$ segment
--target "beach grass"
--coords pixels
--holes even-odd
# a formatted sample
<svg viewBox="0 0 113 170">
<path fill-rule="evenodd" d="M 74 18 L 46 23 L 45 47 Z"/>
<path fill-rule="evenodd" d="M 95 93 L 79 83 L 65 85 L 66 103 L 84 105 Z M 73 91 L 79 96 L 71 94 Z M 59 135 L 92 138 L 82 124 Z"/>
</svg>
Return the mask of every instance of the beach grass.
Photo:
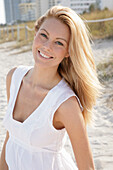
<svg viewBox="0 0 113 170">
<path fill-rule="evenodd" d="M 112 79 L 113 79 L 113 56 L 111 56 L 110 59 L 104 62 L 102 62 L 97 65 L 97 69 L 99 80 L 103 83 L 105 83 Z"/>
<path fill-rule="evenodd" d="M 11 29 L 9 32 L 9 34 L 7 34 L 7 31 L 3 32 L 3 30 L 2 29 L 1 34 L 0 43 L 2 43 L 10 41 L 16 41 L 15 46 L 14 44 L 13 48 L 20 48 L 27 45 L 32 44 L 34 38 L 35 30 L 31 31 L 27 31 L 27 38 L 26 40 L 25 27 L 26 24 L 30 29 L 34 28 L 35 21 L 31 21 L 31 22 L 22 23 L 14 26 L 15 28 L 13 37 L 12 39 L 12 34 Z M 86 26 L 88 27 L 90 34 L 91 32 L 92 39 L 109 38 L 113 38 L 113 21 L 108 21 L 106 22 L 90 23 L 86 23 Z M 79 16 L 84 20 L 94 20 L 108 18 L 113 17 L 113 11 L 110 11 L 106 9 L 107 10 L 101 10 L 103 11 L 97 10 L 95 11 L 90 13 L 86 13 Z M 18 39 L 17 32 L 17 26 L 19 25 L 19 27 L 24 27 L 23 29 L 20 29 L 19 36 L 19 38 Z M 8 26 L 9 28 L 10 29 L 11 27 L 12 26 Z M 31 47 L 30 48 L 31 50 Z M 29 51 L 29 48 L 28 49 Z"/>
<path fill-rule="evenodd" d="M 31 43 L 33 40 L 35 32 L 35 30 L 30 31 L 28 30 L 27 29 L 27 34 L 26 36 L 25 26 L 27 26 L 31 29 L 35 28 L 34 27 L 34 23 L 36 22 L 33 21 L 29 22 L 28 22 L 15 25 L 13 25 L 13 35 L 12 34 L 11 28 L 12 26 L 8 26 L 6 27 L 10 30 L 8 31 L 9 33 L 7 34 L 7 30 L 5 30 L 5 33 L 2 28 L 1 26 L 1 34 L 0 43 L 2 43 L 12 41 L 16 41 L 16 45 L 15 43 L 14 48 L 21 48 L 21 47 L 26 45 L 31 44 Z M 19 25 L 20 29 L 19 34 L 19 36 L 17 36 L 18 32 L 17 29 L 18 25 Z"/>
<path fill-rule="evenodd" d="M 109 21 L 107 21 L 92 23 L 87 23 L 88 26 L 92 36 L 94 39 L 105 38 L 113 38 L 113 20 Z M 109 18 L 113 17 L 113 11 L 111 11 L 106 9 L 101 11 L 100 10 L 96 10 L 96 11 L 90 13 L 86 13 L 81 16 L 83 18 L 81 19 L 90 20 L 95 20 Z"/>
</svg>

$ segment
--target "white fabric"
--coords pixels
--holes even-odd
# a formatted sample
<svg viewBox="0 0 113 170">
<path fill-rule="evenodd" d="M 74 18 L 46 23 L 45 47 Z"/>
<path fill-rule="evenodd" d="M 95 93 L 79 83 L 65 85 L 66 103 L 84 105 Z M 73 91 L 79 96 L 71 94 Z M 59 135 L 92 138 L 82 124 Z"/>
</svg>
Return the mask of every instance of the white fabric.
<svg viewBox="0 0 113 170">
<path fill-rule="evenodd" d="M 82 107 L 78 98 L 71 89 L 63 78 L 55 87 L 51 89 L 42 102 L 34 112 L 22 123 L 13 119 L 13 116 L 12 116 L 15 103 L 20 86 L 23 78 L 26 74 L 32 67 L 20 66 L 15 71 L 12 77 L 11 85 L 10 90 L 10 97 L 8 106 L 6 114 L 4 118 L 3 123 L 5 127 L 9 132 L 10 136 L 6 145 L 6 161 L 10 170 L 76 170 L 77 168 L 70 155 L 65 151 L 64 147 L 66 136 L 66 132 L 65 128 L 61 130 L 55 129 L 53 125 L 53 117 L 55 112 L 60 105 L 65 101 L 72 96 L 76 96 L 82 110 Z"/>
</svg>

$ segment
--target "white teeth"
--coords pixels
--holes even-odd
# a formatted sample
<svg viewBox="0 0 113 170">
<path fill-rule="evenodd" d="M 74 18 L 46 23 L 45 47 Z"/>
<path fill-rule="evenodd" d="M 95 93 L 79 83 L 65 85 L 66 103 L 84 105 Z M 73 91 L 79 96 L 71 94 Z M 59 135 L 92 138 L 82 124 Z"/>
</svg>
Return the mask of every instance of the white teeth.
<svg viewBox="0 0 113 170">
<path fill-rule="evenodd" d="M 49 57 L 40 52 L 40 55 L 45 58 L 52 58 L 50 57 Z"/>
</svg>

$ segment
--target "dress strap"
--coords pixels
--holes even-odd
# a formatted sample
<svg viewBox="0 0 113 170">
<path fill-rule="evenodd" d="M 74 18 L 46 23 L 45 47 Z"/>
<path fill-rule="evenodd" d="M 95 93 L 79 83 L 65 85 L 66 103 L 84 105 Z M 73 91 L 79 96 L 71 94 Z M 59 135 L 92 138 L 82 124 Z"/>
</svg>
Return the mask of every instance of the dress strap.
<svg viewBox="0 0 113 170">
<path fill-rule="evenodd" d="M 13 104 L 15 100 L 16 95 L 20 84 L 22 80 L 22 79 L 24 76 L 28 71 L 29 70 L 31 70 L 29 69 L 33 67 L 31 66 L 24 66 L 20 65 L 22 66 L 17 67 L 14 72 L 11 79 L 10 91 L 10 95 L 9 102 L 8 104 L 6 113 L 3 120 L 3 125 L 5 122 L 7 118 L 8 120 L 9 115 L 10 116 Z"/>
<path fill-rule="evenodd" d="M 31 66 L 25 66 L 21 65 L 17 67 L 12 76 L 11 86 L 14 82 L 14 84 L 19 84 L 17 83 L 21 80 L 20 79 L 24 77 L 24 76 L 27 72 L 27 71 L 31 70 L 29 69 L 33 67 Z"/>
<path fill-rule="evenodd" d="M 22 79 L 25 75 L 32 67 L 33 66 L 25 66 L 21 65 L 17 67 L 12 76 L 12 78 L 10 88 L 10 93 L 13 98 L 14 95 L 16 90 L 18 90 L 18 88 L 17 88 L 22 80 Z"/>
<path fill-rule="evenodd" d="M 77 100 L 80 107 L 81 111 L 83 111 L 83 108 L 80 101 L 78 97 L 69 86 L 65 80 L 64 79 L 61 85 L 60 83 L 60 86 L 55 89 L 54 93 L 51 97 L 51 109 L 52 107 L 50 116 L 50 120 L 53 124 L 53 118 L 55 113 L 62 103 L 69 99 L 70 97 L 75 96 Z"/>
</svg>

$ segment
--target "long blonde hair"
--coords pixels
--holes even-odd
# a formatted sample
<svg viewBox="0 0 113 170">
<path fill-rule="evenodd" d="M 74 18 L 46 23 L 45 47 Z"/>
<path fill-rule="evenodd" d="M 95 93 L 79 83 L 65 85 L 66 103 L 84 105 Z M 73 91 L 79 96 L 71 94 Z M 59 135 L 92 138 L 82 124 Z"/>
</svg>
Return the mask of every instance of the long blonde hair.
<svg viewBox="0 0 113 170">
<path fill-rule="evenodd" d="M 90 122 L 92 115 L 92 109 L 96 102 L 96 97 L 98 96 L 99 92 L 100 84 L 97 77 L 94 61 L 91 46 L 90 44 L 88 31 L 83 21 L 82 20 L 74 11 L 67 7 L 59 6 L 54 6 L 50 9 L 42 16 L 37 20 L 35 25 L 35 29 L 37 32 L 41 25 L 45 20 L 46 19 L 50 17 L 54 17 L 58 19 L 69 27 L 71 34 L 69 46 L 69 53 L 70 57 L 66 58 L 65 57 L 58 67 L 58 71 L 61 76 L 64 77 L 72 89 L 76 94 L 79 98 L 83 107 L 83 112 L 82 112 L 85 122 L 88 123 Z"/>
</svg>

